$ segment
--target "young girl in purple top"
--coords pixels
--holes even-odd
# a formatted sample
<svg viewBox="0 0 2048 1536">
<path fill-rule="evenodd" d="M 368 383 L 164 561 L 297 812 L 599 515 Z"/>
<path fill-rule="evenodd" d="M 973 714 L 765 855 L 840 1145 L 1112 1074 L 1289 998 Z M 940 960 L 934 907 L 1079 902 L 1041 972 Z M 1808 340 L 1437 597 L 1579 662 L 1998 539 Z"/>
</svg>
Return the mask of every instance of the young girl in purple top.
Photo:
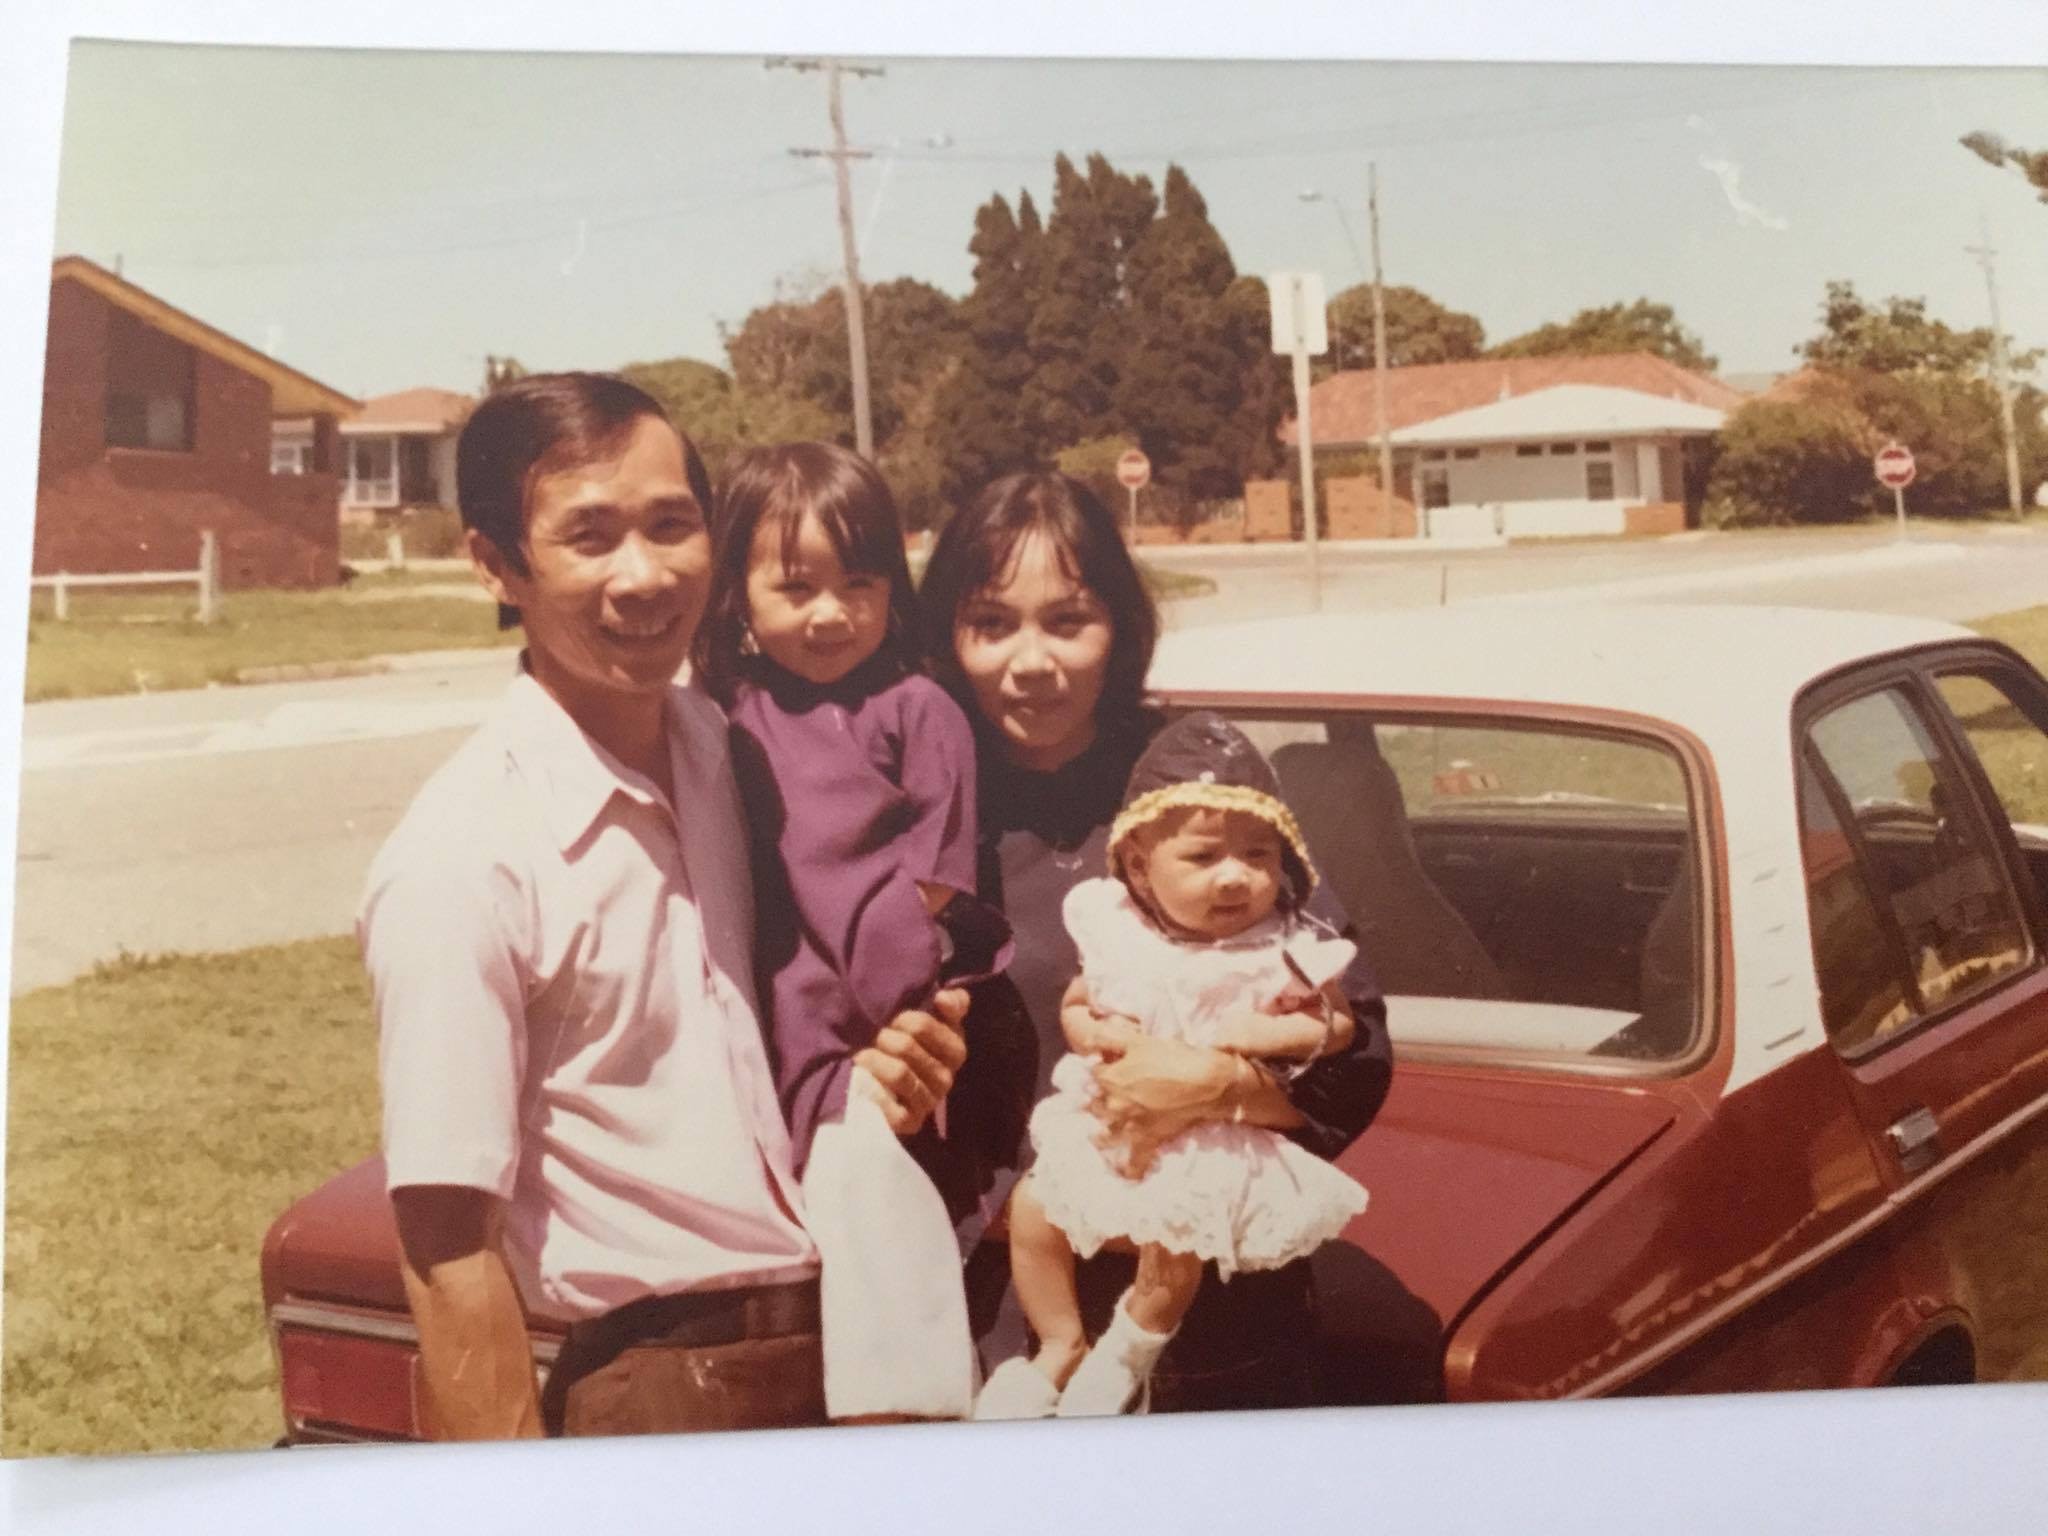
<svg viewBox="0 0 2048 1536">
<path fill-rule="evenodd" d="M 715 572 L 692 661 L 731 721 L 733 764 L 748 816 L 755 878 L 757 975 L 774 1069 L 805 1199 L 805 1223 L 820 1251 L 826 1409 L 833 1419 L 960 1418 L 970 1410 L 976 1377 L 956 1236 L 943 1199 L 885 1122 L 875 1084 L 855 1059 L 899 1011 L 925 1003 L 939 985 L 991 974 L 1007 955 L 1008 927 L 977 899 L 974 734 L 957 704 L 915 667 L 915 605 L 895 505 L 880 475 L 856 454 L 826 443 L 797 443 L 745 452 L 730 469 L 714 518 Z"/>
</svg>

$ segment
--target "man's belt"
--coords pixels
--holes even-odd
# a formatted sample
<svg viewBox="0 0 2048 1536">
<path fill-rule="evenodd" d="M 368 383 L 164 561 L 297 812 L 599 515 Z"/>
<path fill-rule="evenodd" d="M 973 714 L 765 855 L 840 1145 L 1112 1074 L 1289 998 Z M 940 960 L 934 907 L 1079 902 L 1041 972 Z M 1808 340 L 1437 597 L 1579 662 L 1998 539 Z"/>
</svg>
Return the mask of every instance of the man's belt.
<svg viewBox="0 0 2048 1536">
<path fill-rule="evenodd" d="M 599 1358 L 610 1358 L 625 1349 L 645 1344 L 689 1349 L 818 1332 L 820 1327 L 819 1293 L 816 1279 L 798 1282 L 646 1297 L 572 1326 L 569 1336 L 579 1353 L 587 1351 Z"/>
</svg>

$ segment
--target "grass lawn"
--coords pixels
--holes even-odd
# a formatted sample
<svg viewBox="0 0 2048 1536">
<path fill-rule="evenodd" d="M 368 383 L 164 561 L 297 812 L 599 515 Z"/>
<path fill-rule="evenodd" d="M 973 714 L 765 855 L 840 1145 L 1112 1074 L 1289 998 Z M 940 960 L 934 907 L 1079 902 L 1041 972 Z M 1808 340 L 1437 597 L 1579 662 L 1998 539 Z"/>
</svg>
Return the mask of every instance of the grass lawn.
<svg viewBox="0 0 2048 1536">
<path fill-rule="evenodd" d="M 408 651 L 477 648 L 518 644 L 519 631 L 500 632 L 489 602 L 443 595 L 405 596 L 412 588 L 468 587 L 474 579 L 463 571 L 410 570 L 359 575 L 348 587 L 316 592 L 252 591 L 227 594 L 220 623 L 202 626 L 192 618 L 193 600 L 185 595 L 74 593 L 67 621 L 51 618 L 48 594 L 35 594 L 27 636 L 27 702 L 233 684 L 243 670 L 287 664 L 343 662 Z M 1154 596 L 1163 600 L 1211 593 L 1216 585 L 1208 577 L 1142 566 Z"/>
<path fill-rule="evenodd" d="M 229 955 L 116 962 L 73 984 L 19 996 L 12 1007 L 6 1207 L 4 1397 L 0 1397 L 0 1453 L 8 1455 L 267 1446 L 283 1431 L 256 1261 L 265 1229 L 287 1204 L 377 1145 L 374 1040 L 368 993 L 352 939 L 329 939 Z"/>
<path fill-rule="evenodd" d="M 1140 571 L 1155 599 L 1163 600 L 1208 595 L 1216 590 L 1215 580 L 1202 575 L 1159 567 L 1139 560 Z"/>
<path fill-rule="evenodd" d="M 74 595 L 69 618 L 61 623 L 48 616 L 47 598 L 39 593 L 28 624 L 26 700 L 31 701 L 231 684 L 243 669 L 284 664 L 359 660 L 384 653 L 491 646 L 515 642 L 516 634 L 500 636 L 490 603 L 447 597 L 379 598 L 371 594 L 415 583 L 405 580 L 368 579 L 349 588 L 312 592 L 251 591 L 226 594 L 220 623 L 201 625 L 192 618 L 192 599 L 181 595 Z"/>
</svg>

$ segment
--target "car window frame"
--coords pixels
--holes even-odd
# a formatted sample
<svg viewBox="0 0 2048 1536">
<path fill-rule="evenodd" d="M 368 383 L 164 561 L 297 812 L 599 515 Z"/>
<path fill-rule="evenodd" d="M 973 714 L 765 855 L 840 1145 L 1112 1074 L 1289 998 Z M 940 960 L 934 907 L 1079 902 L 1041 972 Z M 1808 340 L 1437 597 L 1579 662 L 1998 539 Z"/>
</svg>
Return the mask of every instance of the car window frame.
<svg viewBox="0 0 2048 1536">
<path fill-rule="evenodd" d="M 1694 902 L 1694 1026 L 1688 1050 L 1670 1058 L 1646 1060 L 1514 1050 L 1506 1048 L 1393 1042 L 1396 1061 L 1497 1072 L 1504 1070 L 1552 1078 L 1655 1084 L 1687 1078 L 1709 1066 L 1724 1050 L 1728 1033 L 1725 1009 L 1733 993 L 1729 962 L 1725 820 L 1711 756 L 1703 741 L 1675 723 L 1655 717 L 1594 706 L 1553 705 L 1507 700 L 1423 700 L 1360 694 L 1306 693 L 1296 696 L 1188 689 L 1158 691 L 1148 701 L 1170 714 L 1210 708 L 1236 719 L 1298 720 L 1344 714 L 1386 724 L 1448 728 L 1518 730 L 1602 737 L 1665 752 L 1677 760 L 1684 781 L 1686 830 L 1695 851 L 1689 862 Z"/>
<path fill-rule="evenodd" d="M 1824 1027 L 1830 1049 L 1844 1062 L 1860 1064 L 1875 1060 L 2040 973 L 2048 959 L 2042 913 L 2030 887 L 2009 822 L 1972 745 L 1935 684 L 1943 671 L 1965 670 L 1952 665 L 1954 658 L 1996 655 L 2026 674 L 2030 669 L 2017 654 L 1991 644 L 1949 642 L 1855 663 L 1809 683 L 1795 698 L 1790 721 L 1795 803 L 1798 770 L 1809 756 L 1855 860 L 1859 880 L 1873 902 L 1914 1010 L 1911 1018 L 1894 1030 L 1848 1047 Z M 1927 1009 L 1889 899 L 1880 895 L 1863 835 L 1838 781 L 1810 732 L 1816 720 L 1860 699 L 1889 691 L 1902 693 L 1920 726 L 1958 772 L 1968 815 L 1983 845 L 1989 848 L 2031 952 L 2022 963 L 1944 1000 L 1938 1008 Z M 1804 853 L 1801 849 L 1802 900 L 1806 905 L 1811 950 L 1811 893 L 1804 888 Z M 1819 988 L 1818 959 L 1815 955 L 1814 987 Z"/>
<path fill-rule="evenodd" d="M 2023 919 L 2037 952 L 2037 963 L 2048 957 L 2048 900 L 2035 881 L 1996 786 L 1961 722 L 1938 687 L 1942 676 L 1979 674 L 1987 680 L 2002 674 L 2020 686 L 2003 690 L 2048 740 L 2048 681 L 2019 654 L 2000 644 L 1989 642 L 1955 649 L 1956 663 L 1932 664 L 1923 669 L 1928 691 L 1938 706 L 1945 726 L 1962 746 L 1974 790 L 1979 796 L 2010 880 L 2017 889 Z"/>
</svg>

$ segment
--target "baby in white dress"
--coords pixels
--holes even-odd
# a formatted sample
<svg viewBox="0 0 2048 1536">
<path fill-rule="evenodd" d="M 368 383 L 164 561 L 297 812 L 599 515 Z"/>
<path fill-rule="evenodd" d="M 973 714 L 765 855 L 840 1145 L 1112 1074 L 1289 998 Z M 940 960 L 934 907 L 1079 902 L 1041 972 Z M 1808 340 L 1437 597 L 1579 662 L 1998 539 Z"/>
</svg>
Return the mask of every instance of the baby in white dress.
<svg viewBox="0 0 2048 1536">
<path fill-rule="evenodd" d="M 1138 763 L 1108 844 L 1112 878 L 1085 881 L 1069 894 L 1063 912 L 1083 967 L 1063 1000 L 1061 1024 L 1071 1051 L 1053 1069 L 1054 1092 L 1033 1113 L 1030 1129 L 1037 1158 L 1009 1209 L 1012 1270 L 1018 1298 L 1040 1346 L 1034 1358 L 1007 1361 L 992 1374 L 976 1406 L 977 1418 L 1118 1413 L 1139 1405 L 1153 1366 L 1191 1304 L 1207 1263 L 1227 1279 L 1239 1269 L 1273 1269 L 1313 1252 L 1365 1208 L 1367 1192 L 1349 1176 L 1237 1110 L 1235 1120 L 1201 1120 L 1163 1143 L 1144 1167 L 1121 1166 L 1097 1143 L 1104 1125 L 1092 1111 L 1095 1066 L 1149 1036 L 1230 1052 L 1258 1074 L 1257 1060 L 1299 1065 L 1349 1045 L 1353 1022 L 1337 983 L 1356 951 L 1300 911 L 1315 878 L 1302 839 L 1270 767 L 1241 732 L 1217 715 L 1187 715 L 1162 731 Z M 1139 1274 L 1092 1350 L 1084 1334 L 1074 1283 L 1074 1261 L 1106 1247 L 1138 1251 Z"/>
</svg>

